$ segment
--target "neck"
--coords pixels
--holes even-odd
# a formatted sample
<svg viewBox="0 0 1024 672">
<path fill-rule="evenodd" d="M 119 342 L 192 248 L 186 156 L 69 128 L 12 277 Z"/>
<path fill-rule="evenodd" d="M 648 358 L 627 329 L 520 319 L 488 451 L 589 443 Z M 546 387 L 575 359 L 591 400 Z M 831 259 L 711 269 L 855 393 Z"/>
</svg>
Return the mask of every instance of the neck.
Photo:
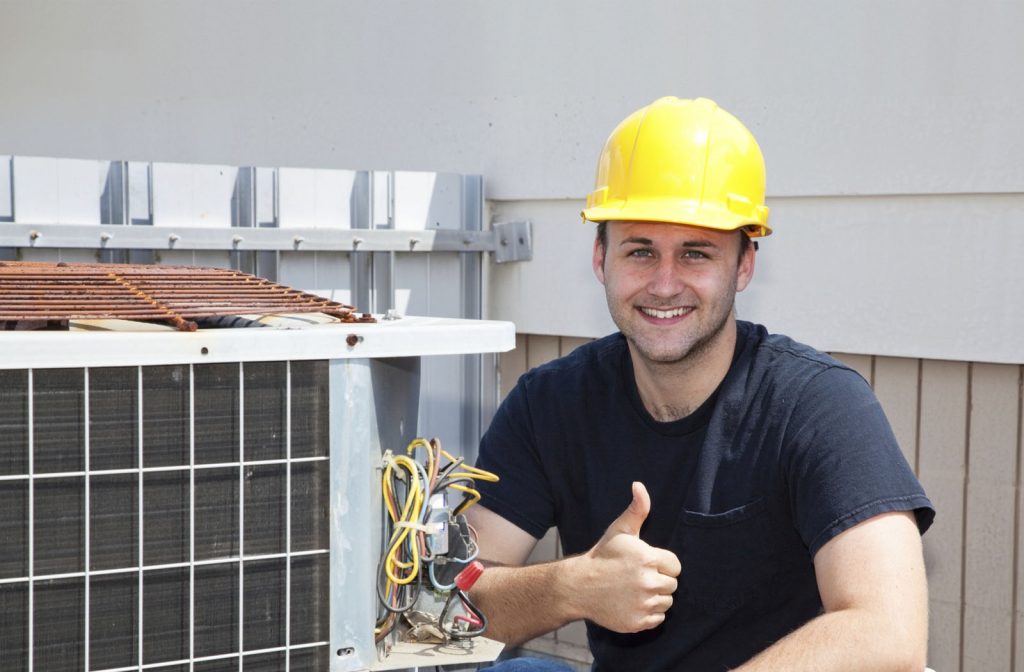
<svg viewBox="0 0 1024 672">
<path fill-rule="evenodd" d="M 730 317 L 719 333 L 698 352 L 691 352 L 681 360 L 673 362 L 655 362 L 639 356 L 630 343 L 630 353 L 639 394 L 646 409 L 656 420 L 664 422 L 678 420 L 691 414 L 712 395 L 727 374 L 732 362 L 736 341 L 736 326 L 734 317 Z"/>
</svg>

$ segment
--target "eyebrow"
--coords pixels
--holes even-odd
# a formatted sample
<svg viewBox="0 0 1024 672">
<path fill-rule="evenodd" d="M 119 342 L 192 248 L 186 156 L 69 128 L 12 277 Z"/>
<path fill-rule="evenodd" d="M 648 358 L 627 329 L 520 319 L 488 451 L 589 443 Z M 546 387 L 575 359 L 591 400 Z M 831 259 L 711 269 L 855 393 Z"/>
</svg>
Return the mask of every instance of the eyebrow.
<svg viewBox="0 0 1024 672">
<path fill-rule="evenodd" d="M 653 246 L 654 240 L 643 237 L 635 236 L 629 237 L 620 242 L 620 246 L 630 244 L 635 244 L 647 246 Z M 681 246 L 685 248 L 717 248 L 717 245 L 709 241 L 703 240 L 684 241 Z"/>
</svg>

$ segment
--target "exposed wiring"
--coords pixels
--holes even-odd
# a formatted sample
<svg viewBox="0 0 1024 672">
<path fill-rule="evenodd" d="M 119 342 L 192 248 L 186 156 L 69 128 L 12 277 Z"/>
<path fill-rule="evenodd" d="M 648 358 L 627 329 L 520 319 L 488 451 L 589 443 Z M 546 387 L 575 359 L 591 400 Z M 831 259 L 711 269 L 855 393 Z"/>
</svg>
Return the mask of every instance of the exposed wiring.
<svg viewBox="0 0 1024 672">
<path fill-rule="evenodd" d="M 454 639 L 464 639 L 473 637 L 483 634 L 487 629 L 487 618 L 470 599 L 468 595 L 459 588 L 450 593 L 439 618 L 440 625 L 445 634 Z M 448 621 L 448 615 L 457 598 L 466 614 L 465 616 L 455 615 L 450 625 Z M 456 627 L 459 622 L 466 623 L 467 628 Z"/>
<path fill-rule="evenodd" d="M 434 591 L 448 595 L 437 624 L 447 636 L 462 639 L 479 635 L 486 629 L 486 619 L 455 582 L 442 582 L 437 575 L 443 565 L 447 576 L 451 576 L 452 567 L 467 567 L 479 554 L 476 533 L 460 514 L 481 499 L 475 487 L 475 479 L 493 482 L 499 480 L 495 474 L 466 464 L 443 449 L 438 439 L 415 438 L 407 447 L 404 455 L 385 451 L 381 484 L 384 507 L 381 557 L 377 572 L 377 593 L 381 608 L 375 629 L 375 640 L 380 641 L 395 629 L 399 614 L 413 609 L 427 581 Z M 460 498 L 458 504 L 448 506 L 448 492 Z M 448 616 L 456 601 L 464 614 Z M 418 450 L 425 452 L 424 464 L 415 459 Z M 458 542 L 454 548 L 448 549 L 449 538 Z M 433 509 L 442 501 L 445 511 Z"/>
</svg>

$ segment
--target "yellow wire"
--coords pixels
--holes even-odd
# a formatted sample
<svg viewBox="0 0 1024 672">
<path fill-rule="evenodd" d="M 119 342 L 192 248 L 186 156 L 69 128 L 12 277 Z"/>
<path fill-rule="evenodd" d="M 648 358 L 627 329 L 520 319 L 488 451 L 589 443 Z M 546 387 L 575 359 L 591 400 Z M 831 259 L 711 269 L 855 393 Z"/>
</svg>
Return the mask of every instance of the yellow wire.
<svg viewBox="0 0 1024 672">
<path fill-rule="evenodd" d="M 407 456 L 400 455 L 392 458 L 386 466 L 383 483 L 388 512 L 393 522 L 417 522 L 421 516 L 424 497 L 421 481 L 415 462 Z M 410 545 L 411 561 L 402 561 L 397 556 L 413 528 L 407 527 L 396 527 L 385 560 L 385 571 L 388 581 L 385 588 L 390 590 L 391 584 L 406 585 L 412 582 L 418 574 L 420 565 L 418 544 L 413 541 Z M 390 502 L 391 487 L 390 483 L 393 466 L 401 467 L 409 474 L 410 482 L 408 493 L 400 515 L 397 515 Z M 403 578 L 396 575 L 396 568 L 412 570 Z"/>
<path fill-rule="evenodd" d="M 480 500 L 481 496 L 477 490 L 457 484 L 452 484 L 447 487 L 463 492 L 471 496 L 471 499 L 464 502 L 453 512 L 457 515 Z"/>
<path fill-rule="evenodd" d="M 462 477 L 476 478 L 490 482 L 497 482 L 500 480 L 497 474 L 463 463 L 458 468 L 466 471 L 462 472 L 456 472 L 449 475 L 449 478 Z M 453 462 L 457 459 L 446 451 L 442 450 L 442 454 L 448 459 Z"/>
<path fill-rule="evenodd" d="M 435 452 L 431 443 L 422 438 L 415 438 L 407 447 L 407 455 L 413 455 L 416 448 L 421 447 L 425 448 L 427 452 L 427 470 L 429 487 L 432 489 L 436 479 L 439 458 L 435 456 Z"/>
</svg>

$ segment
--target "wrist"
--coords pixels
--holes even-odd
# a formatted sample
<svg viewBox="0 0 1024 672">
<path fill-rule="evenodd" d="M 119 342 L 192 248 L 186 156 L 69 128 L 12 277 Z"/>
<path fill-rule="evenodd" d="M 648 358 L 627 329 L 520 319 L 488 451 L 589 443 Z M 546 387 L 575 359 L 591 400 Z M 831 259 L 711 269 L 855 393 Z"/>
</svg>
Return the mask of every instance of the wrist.
<svg viewBox="0 0 1024 672">
<path fill-rule="evenodd" d="M 585 553 L 563 559 L 551 564 L 552 575 L 552 588 L 558 599 L 565 622 L 571 622 L 585 619 L 589 617 L 589 613 L 585 603 L 586 567 L 588 559 Z"/>
</svg>

